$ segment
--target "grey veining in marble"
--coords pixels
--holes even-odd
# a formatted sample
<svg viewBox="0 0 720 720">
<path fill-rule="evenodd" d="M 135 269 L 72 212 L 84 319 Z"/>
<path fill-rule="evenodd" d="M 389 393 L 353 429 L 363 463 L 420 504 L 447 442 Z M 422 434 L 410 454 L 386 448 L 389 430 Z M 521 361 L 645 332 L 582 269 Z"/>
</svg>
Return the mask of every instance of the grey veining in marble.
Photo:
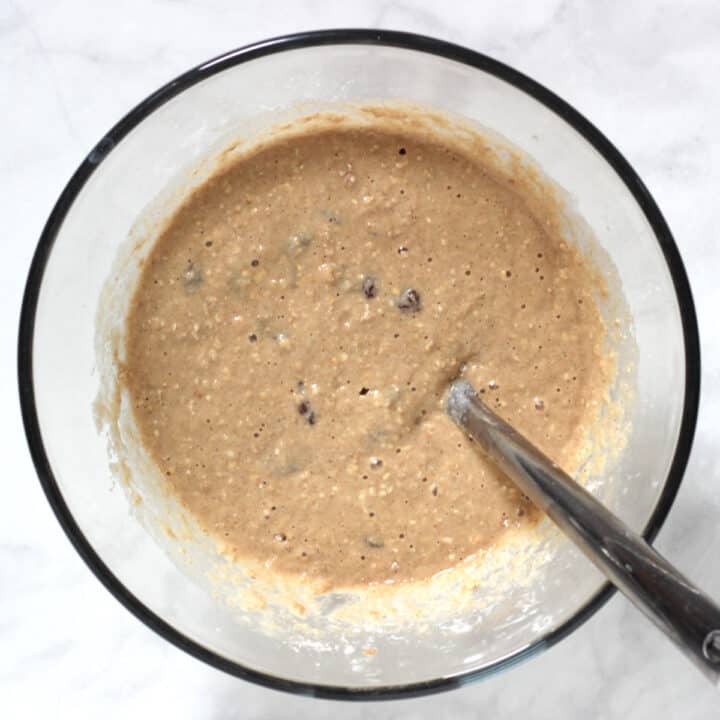
<svg viewBox="0 0 720 720">
<path fill-rule="evenodd" d="M 553 0 L 514 2 L 360 0 L 354 3 L 308 0 L 293 2 L 210 0 L 87 2 L 80 0 L 6 0 L 0 4 L 0 192 L 3 280 L 0 284 L 0 327 L 2 331 L 0 428 L 4 462 L 0 500 L 0 715 L 5 718 L 143 718 L 158 714 L 178 720 L 248 718 L 511 718 L 565 719 L 704 720 L 718 715 L 718 694 L 628 603 L 618 596 L 580 630 L 547 653 L 503 675 L 454 692 L 423 699 L 368 705 L 343 705 L 288 696 L 238 681 L 199 663 L 161 640 L 124 610 L 90 574 L 63 535 L 42 494 L 26 449 L 17 402 L 14 347 L 22 284 L 39 233 L 53 203 L 80 159 L 120 116 L 159 85 L 193 65 L 230 48 L 270 36 L 317 27 L 376 26 L 431 34 L 480 50 L 525 71 L 575 105 L 613 140 L 642 176 L 668 219 L 684 258 L 696 298 L 703 346 L 703 395 L 696 442 L 685 481 L 657 544 L 660 550 L 709 592 L 720 598 L 720 434 L 720 292 L 719 193 L 720 183 L 720 40 L 720 5 L 712 1 L 638 3 Z"/>
</svg>

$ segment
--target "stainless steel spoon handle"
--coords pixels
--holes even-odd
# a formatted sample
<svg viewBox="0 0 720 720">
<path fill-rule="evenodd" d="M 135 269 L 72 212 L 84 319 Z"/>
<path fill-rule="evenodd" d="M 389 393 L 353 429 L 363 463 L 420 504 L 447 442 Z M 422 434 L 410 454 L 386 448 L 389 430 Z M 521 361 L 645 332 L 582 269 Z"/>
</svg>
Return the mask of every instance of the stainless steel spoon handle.
<svg viewBox="0 0 720 720">
<path fill-rule="evenodd" d="M 518 432 L 489 409 L 477 396 L 469 383 L 458 379 L 451 387 L 447 398 L 446 411 L 535 504 L 543 510 L 608 578 L 620 590 L 650 619 L 716 684 L 720 678 L 720 608 L 650 546 Z"/>
</svg>

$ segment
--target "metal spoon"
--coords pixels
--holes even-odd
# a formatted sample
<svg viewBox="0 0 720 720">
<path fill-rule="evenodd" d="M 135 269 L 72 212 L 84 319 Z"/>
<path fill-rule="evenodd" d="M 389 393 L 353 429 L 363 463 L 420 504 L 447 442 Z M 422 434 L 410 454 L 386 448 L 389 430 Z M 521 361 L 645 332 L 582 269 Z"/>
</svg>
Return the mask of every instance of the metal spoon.
<svg viewBox="0 0 720 720">
<path fill-rule="evenodd" d="M 446 412 L 487 454 L 532 501 L 547 514 L 624 595 L 664 632 L 709 679 L 716 683 L 720 680 L 720 607 L 697 588 L 641 538 L 511 426 L 490 410 L 479 398 L 470 384 L 462 379 L 451 384 L 446 403 Z"/>
</svg>

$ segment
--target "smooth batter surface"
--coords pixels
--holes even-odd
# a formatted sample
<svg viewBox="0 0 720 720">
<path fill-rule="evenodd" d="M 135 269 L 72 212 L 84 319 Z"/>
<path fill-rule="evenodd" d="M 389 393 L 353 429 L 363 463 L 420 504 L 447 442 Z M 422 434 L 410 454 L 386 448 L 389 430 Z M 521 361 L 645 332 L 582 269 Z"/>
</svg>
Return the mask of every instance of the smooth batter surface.
<svg viewBox="0 0 720 720">
<path fill-rule="evenodd" d="M 538 512 L 478 451 L 442 412 L 442 399 L 450 380 L 462 374 L 482 392 L 486 401 L 558 462 L 572 469 L 588 428 L 595 419 L 609 380 L 601 352 L 605 330 L 595 303 L 596 275 L 557 233 L 551 200 L 530 210 L 513 178 L 501 178 L 482 156 L 465 155 L 427 134 L 384 128 L 379 120 L 376 128 L 317 127 L 259 146 L 213 176 L 183 203 L 147 258 L 129 317 L 124 380 L 130 390 L 143 442 L 167 479 L 169 488 L 211 534 L 223 540 L 233 557 L 282 573 L 317 580 L 327 589 L 393 581 L 422 580 L 537 522 Z"/>
</svg>

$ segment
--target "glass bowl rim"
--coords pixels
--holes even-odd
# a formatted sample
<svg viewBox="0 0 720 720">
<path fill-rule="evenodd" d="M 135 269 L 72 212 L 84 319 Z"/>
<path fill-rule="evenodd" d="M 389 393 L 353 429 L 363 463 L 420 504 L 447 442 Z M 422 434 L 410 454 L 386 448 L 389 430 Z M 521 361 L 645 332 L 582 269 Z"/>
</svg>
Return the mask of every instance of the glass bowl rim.
<svg viewBox="0 0 720 720">
<path fill-rule="evenodd" d="M 37 475 L 57 519 L 79 555 L 109 592 L 142 622 L 172 644 L 209 665 L 240 678 L 270 688 L 318 698 L 366 700 L 414 697 L 455 688 L 494 674 L 531 657 L 552 646 L 573 632 L 603 606 L 616 590 L 606 582 L 595 595 L 560 626 L 516 652 L 489 665 L 457 675 L 415 683 L 359 688 L 318 684 L 289 680 L 245 667 L 190 639 L 148 608 L 118 580 L 89 543 L 66 505 L 44 448 L 35 401 L 33 374 L 33 341 L 36 311 L 44 270 L 64 219 L 84 185 L 113 148 L 136 126 L 175 95 L 218 73 L 251 60 L 286 51 L 312 47 L 339 45 L 387 46 L 438 56 L 484 71 L 524 92 L 562 118 L 601 154 L 630 192 L 652 228 L 671 275 L 681 316 L 686 370 L 683 410 L 675 453 L 660 496 L 642 535 L 651 543 L 666 518 L 677 494 L 690 453 L 698 411 L 700 386 L 700 348 L 696 315 L 688 278 L 672 234 L 655 201 L 641 179 L 615 146 L 573 107 L 545 87 L 507 65 L 478 52 L 432 37 L 397 31 L 353 28 L 299 32 L 254 43 L 228 52 L 196 66 L 154 92 L 123 117 L 91 150 L 68 182 L 55 205 L 40 236 L 28 273 L 20 317 L 18 345 L 18 375 L 20 402 L 26 436 Z"/>
</svg>

